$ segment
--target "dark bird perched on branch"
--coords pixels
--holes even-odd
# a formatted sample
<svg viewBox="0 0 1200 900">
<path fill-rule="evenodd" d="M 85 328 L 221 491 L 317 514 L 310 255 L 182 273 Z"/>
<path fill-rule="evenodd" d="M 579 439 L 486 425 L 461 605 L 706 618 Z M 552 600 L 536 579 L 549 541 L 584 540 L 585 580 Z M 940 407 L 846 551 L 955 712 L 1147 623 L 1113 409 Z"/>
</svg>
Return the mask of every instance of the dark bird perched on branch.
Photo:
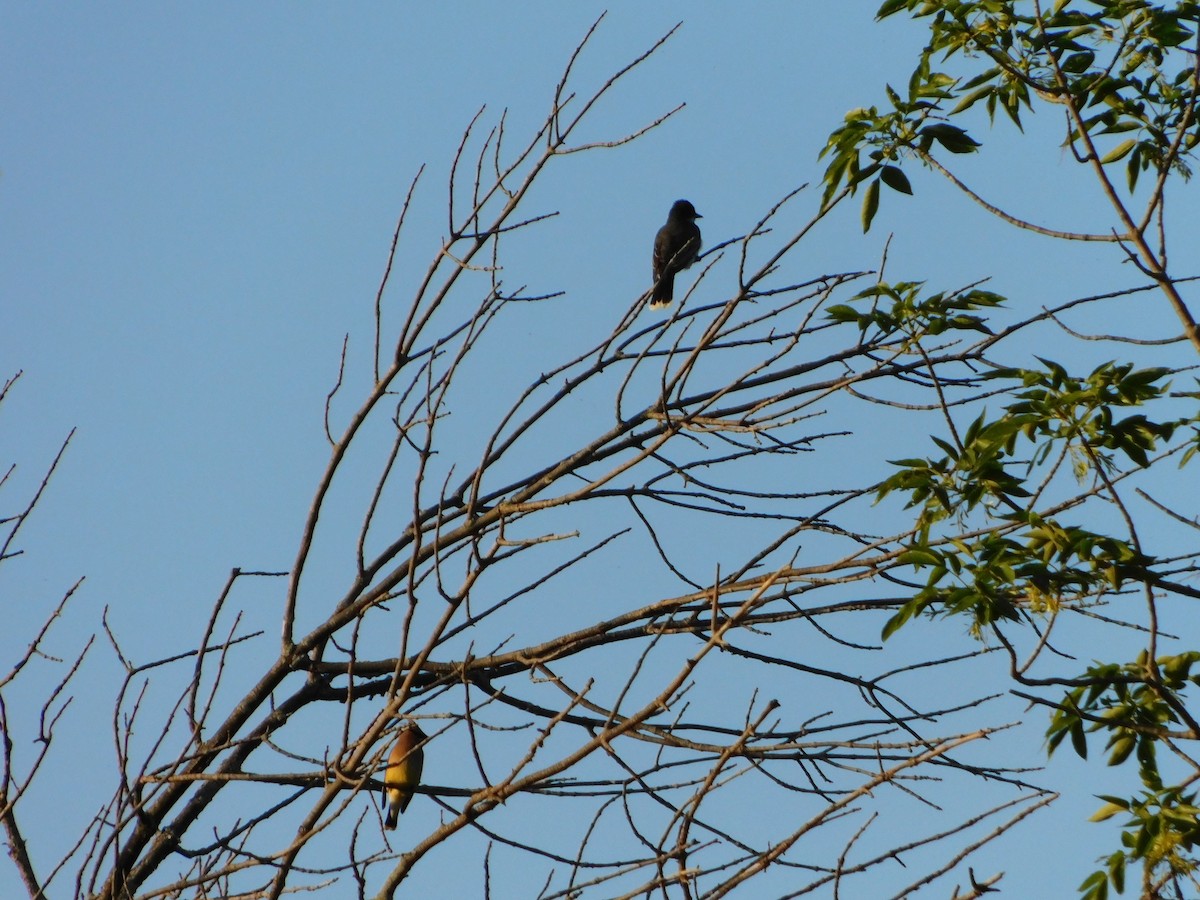
<svg viewBox="0 0 1200 900">
<path fill-rule="evenodd" d="M 650 308 L 661 308 L 673 302 L 674 275 L 694 264 L 702 244 L 701 233 L 694 220 L 702 217 L 688 200 L 676 200 L 672 206 L 665 225 L 658 231 L 654 242 L 652 266 L 655 283 L 650 302 Z"/>
<path fill-rule="evenodd" d="M 399 814 L 405 811 L 421 778 L 424 756 L 421 744 L 426 740 L 426 736 L 416 723 L 410 723 L 402 729 L 389 756 L 384 779 L 387 810 L 384 827 L 390 830 L 397 826 Z"/>
</svg>

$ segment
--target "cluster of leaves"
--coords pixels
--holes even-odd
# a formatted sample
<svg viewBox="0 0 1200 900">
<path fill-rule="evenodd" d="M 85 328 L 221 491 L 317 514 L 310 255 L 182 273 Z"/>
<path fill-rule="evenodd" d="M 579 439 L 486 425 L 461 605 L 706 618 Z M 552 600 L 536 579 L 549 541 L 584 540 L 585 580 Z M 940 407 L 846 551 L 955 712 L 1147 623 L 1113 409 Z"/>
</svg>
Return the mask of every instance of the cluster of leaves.
<svg viewBox="0 0 1200 900">
<path fill-rule="evenodd" d="M 904 194 L 913 194 L 910 180 L 899 165 L 905 157 L 915 154 L 927 157 L 935 142 L 949 152 L 959 154 L 975 152 L 981 145 L 963 129 L 938 119 L 939 102 L 954 96 L 948 91 L 956 82 L 951 76 L 929 72 L 926 58 L 924 70 L 918 69 L 910 81 L 907 101 L 889 85 L 886 89 L 892 110 L 881 112 L 878 107 L 858 108 L 846 114 L 844 124 L 833 132 L 819 156 L 831 158 L 823 177 L 823 205 L 831 204 L 843 184 L 854 194 L 861 183 L 866 183 L 861 215 L 863 231 L 867 232 L 878 210 L 882 185 Z"/>
<path fill-rule="evenodd" d="M 1195 426 L 1196 418 L 1157 421 L 1141 411 L 1122 416 L 1119 409 L 1146 406 L 1167 396 L 1171 372 L 1164 368 L 1137 369 L 1131 364 L 1106 363 L 1079 377 L 1054 361 L 1040 360 L 1042 368 L 996 370 L 989 378 L 1013 385 L 1001 393 L 1010 400 L 996 418 L 981 414 L 954 441 L 932 437 L 942 456 L 892 461 L 900 469 L 879 487 L 879 498 L 898 491 L 908 495 L 907 507 L 917 509 L 915 538 L 896 561 L 926 574 L 923 586 L 885 623 L 884 638 L 922 615 L 967 617 L 971 633 L 983 637 L 1002 621 L 1019 622 L 1031 614 L 1054 614 L 1065 604 L 1091 604 L 1130 585 L 1155 586 L 1159 561 L 1145 554 L 1130 540 L 1062 521 L 1062 512 L 1052 515 L 1034 510 L 1055 473 L 1070 459 L 1077 479 L 1092 474 L 1100 487 L 1127 469 L 1145 467 L 1181 427 Z M 1144 791 L 1134 798 L 1107 797 L 1097 820 L 1127 813 L 1121 848 L 1080 886 L 1085 900 L 1104 900 L 1110 888 L 1123 891 L 1126 862 L 1141 861 L 1147 874 L 1165 871 L 1165 879 L 1190 873 L 1196 862 L 1188 855 L 1200 833 L 1194 794 L 1179 784 L 1165 784 L 1155 757 L 1159 742 L 1177 737 L 1195 739 L 1200 730 L 1187 712 L 1184 688 L 1200 682 L 1191 672 L 1200 652 L 1190 651 L 1149 664 L 1146 652 L 1131 664 L 1096 664 L 1079 677 L 1056 709 L 1048 731 L 1050 753 L 1068 736 L 1079 755 L 1086 756 L 1088 733 L 1104 732 L 1111 766 L 1136 755 Z M 937 523 L 955 519 L 959 534 L 938 534 Z M 977 512 L 984 513 L 981 525 L 972 531 L 968 519 Z M 1171 732 L 1182 720 L 1184 731 Z"/>
<path fill-rule="evenodd" d="M 1115 467 L 1117 452 L 1140 467 L 1150 464 L 1149 454 L 1172 437 L 1178 427 L 1194 420 L 1154 421 L 1141 412 L 1117 419 L 1114 409 L 1141 406 L 1164 395 L 1169 387 L 1167 368 L 1135 369 L 1132 364 L 1103 363 L 1085 377 L 1071 376 L 1061 364 L 1041 359 L 1045 369 L 1007 368 L 990 373 L 991 380 L 1020 383 L 1004 393 L 1011 398 L 999 416 L 989 420 L 985 411 L 953 442 L 935 437 L 931 438 L 945 454 L 939 458 L 916 458 L 891 461 L 902 469 L 880 485 L 879 498 L 900 490 L 909 493 L 908 508 L 919 507 L 917 529 L 926 541 L 932 524 L 973 511 L 980 503 L 1021 513 L 1024 499 L 1032 495 L 1025 485 L 1031 472 L 1056 452 L 1074 460 L 1076 475 L 1082 477 L 1090 466 Z M 1017 457 L 1019 438 L 1033 445 L 1029 457 Z"/>
<path fill-rule="evenodd" d="M 1123 848 L 1110 855 L 1103 868 L 1091 874 L 1079 887 L 1085 900 L 1106 900 L 1110 884 L 1118 893 L 1123 891 L 1126 864 L 1141 861 L 1149 874 L 1161 870 L 1160 881 L 1192 876 L 1197 864 L 1189 855 L 1200 839 L 1200 812 L 1195 791 L 1165 783 L 1158 764 L 1158 748 L 1160 741 L 1196 737 L 1197 724 L 1187 711 L 1185 690 L 1200 685 L 1200 675 L 1191 674 L 1200 652 L 1191 651 L 1152 660 L 1144 651 L 1132 664 L 1096 664 L 1086 671 L 1079 685 L 1068 692 L 1054 714 L 1047 735 L 1051 754 L 1067 737 L 1078 756 L 1087 758 L 1089 733 L 1104 732 L 1109 766 L 1120 765 L 1134 755 L 1144 790 L 1132 798 L 1102 795 L 1105 804 L 1091 819 L 1100 822 L 1124 813 Z"/>
<path fill-rule="evenodd" d="M 991 121 L 1000 109 L 1020 128 L 1022 110 L 1032 109 L 1036 98 L 1067 107 L 1070 130 L 1067 143 L 1080 162 L 1098 161 L 1103 167 L 1125 159 L 1127 185 L 1132 193 L 1140 174 L 1151 168 L 1160 179 L 1170 171 L 1189 176 L 1184 158 L 1200 140 L 1195 124 L 1199 94 L 1195 53 L 1200 5 L 1192 0 L 1168 6 L 1139 0 L 1090 0 L 1086 5 L 1063 0 L 1043 5 L 997 0 L 887 0 L 877 12 L 880 19 L 902 12 L 929 20 L 930 41 L 910 79 L 906 98 L 889 86 L 886 90 L 891 110 L 857 109 L 848 114 L 842 127 L 833 133 L 822 155 L 831 159 L 823 178 L 827 202 L 843 184 L 854 191 L 860 183 L 868 182 L 862 208 L 863 228 L 867 230 L 878 208 L 881 183 L 906 194 L 913 191 L 899 164 L 909 157 L 931 165 L 934 144 L 951 153 L 969 153 L 981 146 L 967 131 L 948 122 L 982 101 Z M 935 55 L 941 64 L 955 56 L 981 65 L 959 77 L 934 70 Z"/>
<path fill-rule="evenodd" d="M 1022 421 L 1024 435 L 1042 439 L 1032 464 L 1042 463 L 1059 442 L 1078 440 L 1082 453 L 1076 455 L 1077 474 L 1082 476 L 1090 462 L 1112 468 L 1115 464 L 1114 454 L 1119 452 L 1141 468 L 1150 465 L 1149 453 L 1172 437 L 1177 427 L 1188 420 L 1153 422 L 1141 413 L 1114 419 L 1114 409 L 1144 405 L 1163 396 L 1170 385 L 1163 380 L 1171 373 L 1164 367 L 1136 369 L 1131 364 L 1104 363 L 1084 378 L 1073 377 L 1058 363 L 1042 359 L 1045 370 L 1010 369 L 997 372 L 994 377 L 1018 379 L 1025 386 L 1007 410 Z"/>
<path fill-rule="evenodd" d="M 928 41 L 903 93 L 887 85 L 885 105 L 851 110 L 822 150 L 826 205 L 862 188 L 861 221 L 866 232 L 878 212 L 883 187 L 914 193 L 904 165 L 912 160 L 943 175 L 972 199 L 1013 225 L 1061 238 L 1120 242 L 1127 258 L 1163 291 L 1192 344 L 1200 350 L 1200 331 L 1168 268 L 1163 209 L 1169 175 L 1191 176 L 1187 161 L 1200 139 L 1200 2 L 1158 3 L 1141 0 L 884 0 L 877 18 L 905 14 L 928 25 Z M 1144 410 L 1167 395 L 1169 370 L 1108 363 L 1081 377 L 1044 358 L 1038 368 L 998 370 L 989 374 L 1006 403 L 998 415 L 981 414 L 961 435 L 952 425 L 946 439 L 933 437 L 941 455 L 894 461 L 899 470 L 879 487 L 878 497 L 903 492 L 915 514 L 913 537 L 896 562 L 922 573 L 912 596 L 885 625 L 885 637 L 923 615 L 965 616 L 974 635 L 1003 634 L 998 626 L 1097 602 L 1115 592 L 1141 586 L 1151 611 L 1161 590 L 1195 594 L 1169 580 L 1171 562 L 1145 553 L 1119 495 L 1120 480 L 1173 454 L 1185 465 L 1200 449 L 1198 416 L 1153 417 Z M 1051 753 L 1065 738 L 1084 756 L 1089 732 L 1104 733 L 1112 766 L 1136 755 L 1143 791 L 1134 798 L 1107 797 L 1097 820 L 1126 814 L 1121 847 L 1080 886 L 1085 900 L 1100 900 L 1123 890 L 1127 862 L 1142 863 L 1142 896 L 1160 897 L 1162 886 L 1186 880 L 1199 889 L 1193 851 L 1200 828 L 1194 785 L 1200 768 L 1178 744 L 1200 738 L 1200 726 L 1187 711 L 1185 688 L 1200 682 L 1189 674 L 1198 653 L 1158 656 L 1156 615 L 1150 614 L 1148 649 L 1133 663 L 1096 664 L 1081 676 L 1039 681 L 1069 689 L 1065 699 L 1030 698 L 1054 706 L 1048 741 Z M 1040 106 L 1062 111 L 1069 154 L 1091 170 L 1116 219 L 1085 234 L 1043 228 L 1010 214 L 973 193 L 948 166 L 952 157 L 980 150 L 968 112 L 984 109 L 991 125 L 999 111 L 1020 130 L 1025 112 Z M 964 309 L 947 308 L 942 294 L 922 301 L 918 285 L 883 286 L 862 296 L 875 304 L 865 312 L 849 304 L 829 311 L 836 320 L 902 335 L 914 344 L 950 328 L 987 329 Z M 1127 518 L 1120 536 L 1107 533 L 1079 507 L 1095 496 Z M 1164 778 L 1155 756 L 1168 747 L 1184 763 L 1188 776 Z M 1111 174 L 1121 166 L 1128 195 L 1150 184 L 1142 212 L 1133 211 Z M 1064 472 L 1085 486 L 1073 500 L 1054 502 Z M 1157 220 L 1159 247 L 1146 236 Z M 1182 428 L 1191 439 L 1170 445 Z"/>
<path fill-rule="evenodd" d="M 968 330 L 991 334 L 983 316 L 971 315 L 973 311 L 998 307 L 1005 299 L 995 293 L 976 289 L 952 292 L 941 292 L 922 297 L 923 282 L 901 282 L 894 284 L 880 282 L 850 298 L 849 303 L 833 305 L 826 310 L 827 316 L 835 322 L 856 324 L 866 340 L 867 333 L 873 329 L 871 340 L 884 340 L 900 334 L 912 342 L 926 336 L 936 336 L 952 330 Z M 872 300 L 870 308 L 862 310 L 855 301 Z"/>
<path fill-rule="evenodd" d="M 885 639 L 919 614 L 970 616 L 970 632 L 981 637 L 986 627 L 1003 620 L 1020 621 L 1022 608 L 1037 612 L 1055 611 L 1065 602 L 1097 598 L 1110 590 L 1120 590 L 1127 582 L 1146 580 L 1152 561 L 1136 551 L 1127 541 L 1021 512 L 999 517 L 1005 524 L 971 539 L 953 538 L 942 544 L 922 540 L 904 551 L 897 561 L 917 569 L 931 568 L 925 585 L 888 620 L 882 632 Z"/>
</svg>

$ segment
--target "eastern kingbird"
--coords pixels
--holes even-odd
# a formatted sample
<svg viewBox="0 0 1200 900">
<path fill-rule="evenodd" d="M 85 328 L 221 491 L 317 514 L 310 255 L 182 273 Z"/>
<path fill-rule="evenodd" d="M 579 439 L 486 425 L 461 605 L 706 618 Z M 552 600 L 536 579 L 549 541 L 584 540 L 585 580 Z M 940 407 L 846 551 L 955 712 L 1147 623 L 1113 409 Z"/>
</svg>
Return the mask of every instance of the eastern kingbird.
<svg viewBox="0 0 1200 900">
<path fill-rule="evenodd" d="M 698 256 L 702 243 L 700 231 L 694 220 L 702 217 L 688 200 L 676 200 L 672 206 L 665 225 L 658 231 L 654 242 L 652 266 L 655 282 L 650 301 L 651 309 L 664 307 L 672 302 L 675 274 L 691 266 Z"/>
</svg>

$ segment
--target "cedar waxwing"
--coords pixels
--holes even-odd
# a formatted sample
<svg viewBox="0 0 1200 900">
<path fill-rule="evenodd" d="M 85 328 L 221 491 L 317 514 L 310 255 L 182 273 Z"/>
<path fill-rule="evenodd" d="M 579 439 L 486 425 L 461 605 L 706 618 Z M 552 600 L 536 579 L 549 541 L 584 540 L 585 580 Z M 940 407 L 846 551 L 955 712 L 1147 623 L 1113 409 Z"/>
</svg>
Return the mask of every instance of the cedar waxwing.
<svg viewBox="0 0 1200 900">
<path fill-rule="evenodd" d="M 384 829 L 396 829 L 399 814 L 405 811 L 421 778 L 424 758 L 423 750 L 420 745 L 426 740 L 426 736 L 415 722 L 410 722 L 401 731 L 388 759 L 384 780 L 384 793 L 387 806 Z"/>
<path fill-rule="evenodd" d="M 657 232 L 653 247 L 652 268 L 655 282 L 650 303 L 651 309 L 664 307 L 673 301 L 674 275 L 691 266 L 698 256 L 702 244 L 701 233 L 694 220 L 702 217 L 688 200 L 678 200 L 671 206 L 666 224 Z"/>
</svg>

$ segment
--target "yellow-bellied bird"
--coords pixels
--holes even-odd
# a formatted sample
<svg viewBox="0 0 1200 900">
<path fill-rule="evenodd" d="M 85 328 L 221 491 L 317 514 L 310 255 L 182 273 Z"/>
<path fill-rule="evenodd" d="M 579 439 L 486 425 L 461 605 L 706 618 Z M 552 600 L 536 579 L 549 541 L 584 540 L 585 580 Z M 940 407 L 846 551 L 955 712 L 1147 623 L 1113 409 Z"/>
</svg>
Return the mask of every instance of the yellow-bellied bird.
<svg viewBox="0 0 1200 900">
<path fill-rule="evenodd" d="M 409 723 L 401 731 L 389 756 L 384 779 L 384 791 L 387 811 L 383 827 L 390 830 L 396 828 L 399 814 L 405 811 L 421 778 L 424 756 L 421 744 L 426 740 L 426 736 L 416 723 Z"/>
</svg>

